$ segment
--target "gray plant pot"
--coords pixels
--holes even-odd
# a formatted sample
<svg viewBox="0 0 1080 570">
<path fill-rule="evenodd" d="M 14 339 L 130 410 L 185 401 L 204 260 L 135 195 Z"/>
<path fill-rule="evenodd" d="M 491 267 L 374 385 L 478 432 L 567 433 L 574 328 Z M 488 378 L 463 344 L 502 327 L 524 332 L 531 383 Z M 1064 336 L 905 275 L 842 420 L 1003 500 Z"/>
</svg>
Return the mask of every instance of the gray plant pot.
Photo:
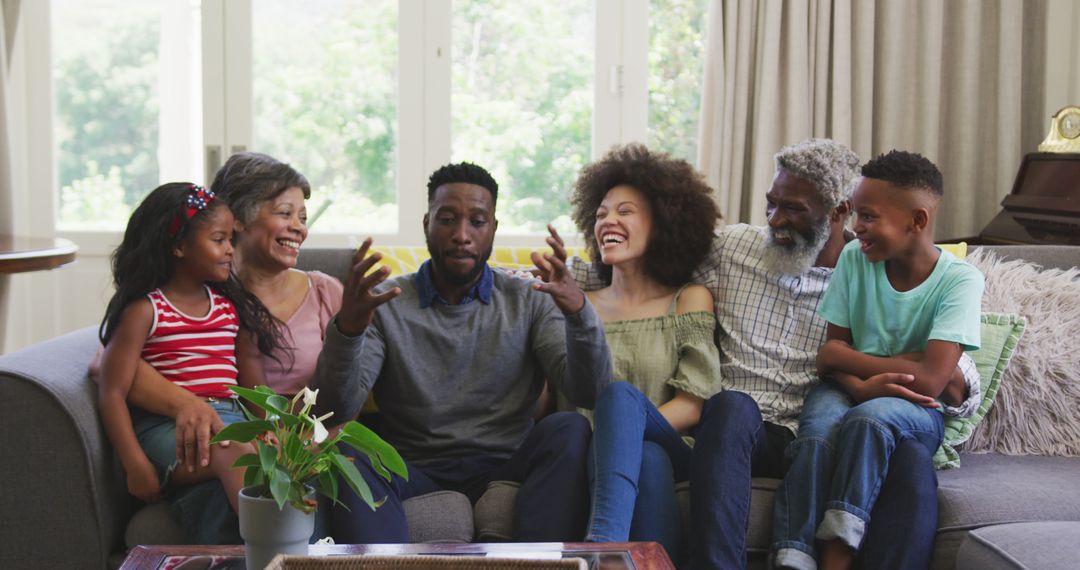
<svg viewBox="0 0 1080 570">
<path fill-rule="evenodd" d="M 272 498 L 259 497 L 257 488 L 244 488 L 239 495 L 239 528 L 241 537 L 245 540 L 247 570 L 263 570 L 277 554 L 304 555 L 308 554 L 308 544 L 314 530 L 315 514 L 306 514 L 286 503 L 281 510 Z"/>
</svg>

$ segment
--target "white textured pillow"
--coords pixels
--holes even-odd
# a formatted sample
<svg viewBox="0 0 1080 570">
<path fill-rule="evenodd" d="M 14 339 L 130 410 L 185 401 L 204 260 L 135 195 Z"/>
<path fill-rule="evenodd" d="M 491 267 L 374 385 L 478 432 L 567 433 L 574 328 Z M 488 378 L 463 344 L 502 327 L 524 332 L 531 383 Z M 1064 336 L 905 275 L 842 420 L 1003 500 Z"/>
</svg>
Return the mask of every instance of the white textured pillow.
<svg viewBox="0 0 1080 570">
<path fill-rule="evenodd" d="M 1028 454 L 1037 455 L 1080 456 L 1080 306 L 1080 270 L 1043 269 L 1037 265 L 1019 260 L 1003 261 L 996 253 L 976 250 L 965 259 L 984 273 L 986 286 L 982 302 L 982 311 L 1020 314 L 1026 318 L 1027 326 L 1004 373 L 995 404 L 961 449 L 968 452 L 996 452 L 1014 455 Z"/>
</svg>

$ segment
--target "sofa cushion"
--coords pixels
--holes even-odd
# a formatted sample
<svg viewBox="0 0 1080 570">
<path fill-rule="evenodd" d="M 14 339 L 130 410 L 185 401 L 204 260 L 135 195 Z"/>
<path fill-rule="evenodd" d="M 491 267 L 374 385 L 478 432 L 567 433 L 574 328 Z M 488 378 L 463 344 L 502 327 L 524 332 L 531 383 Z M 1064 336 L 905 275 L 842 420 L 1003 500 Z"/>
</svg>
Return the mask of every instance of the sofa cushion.
<svg viewBox="0 0 1080 570">
<path fill-rule="evenodd" d="M 1047 522 L 1019 523 L 989 526 L 970 532 L 961 545 L 957 559 L 957 569 L 962 570 L 1029 569 L 1076 567 L 1080 556 L 1080 522 L 1053 521 Z"/>
<path fill-rule="evenodd" d="M 959 469 L 938 472 L 939 484 L 938 493 L 939 507 L 938 530 L 932 564 L 932 568 L 954 568 L 958 551 L 969 531 L 986 526 L 1019 522 L 1054 520 L 1080 521 L 1080 494 L 1072 490 L 1080 488 L 1080 458 L 1021 456 L 963 453 L 963 466 Z"/>
<path fill-rule="evenodd" d="M 508 481 L 494 481 L 488 484 L 487 490 L 474 507 L 474 512 L 477 540 L 481 542 L 502 541 L 512 540 L 512 518 L 513 506 L 520 484 Z M 771 541 L 771 528 L 775 490 L 781 482 L 777 479 L 765 478 L 752 478 L 751 483 L 751 503 L 747 536 L 747 549 L 752 552 L 767 552 Z M 676 495 L 684 534 L 688 536 L 690 520 L 689 508 L 691 497 L 689 481 L 676 484 Z"/>
<path fill-rule="evenodd" d="M 1025 318 L 1013 314 L 987 313 L 981 314 L 981 342 L 980 349 L 970 354 L 980 374 L 981 401 L 974 414 L 968 417 L 946 417 L 943 441 L 933 459 L 937 469 L 960 467 L 959 456 L 954 446 L 960 445 L 968 439 L 992 406 L 1000 385 L 1006 367 L 1025 328 Z"/>
<path fill-rule="evenodd" d="M 128 523 L 124 535 L 126 546 L 130 549 L 137 545 L 156 544 L 188 544 L 180 527 L 174 516 L 168 502 L 161 501 L 145 506 L 138 510 Z"/>
<path fill-rule="evenodd" d="M 472 506 L 468 498 L 462 493 L 444 490 L 425 494 L 407 499 L 403 502 L 409 533 L 409 543 L 468 543 L 473 540 L 474 530 Z"/>
<path fill-rule="evenodd" d="M 488 484 L 487 489 L 474 506 L 473 512 L 476 537 L 479 542 L 499 542 L 512 540 L 513 532 L 512 514 L 517 493 L 520 487 L 519 483 L 508 481 L 493 481 Z"/>
<path fill-rule="evenodd" d="M 985 274 L 986 286 L 982 301 L 984 311 L 996 311 L 1021 314 L 1028 321 L 1024 336 L 1017 344 L 1011 363 L 1005 371 L 995 404 L 963 448 L 968 451 L 990 451 L 1009 454 L 1080 456 L 1080 362 L 1080 353 L 1069 340 L 1080 336 L 1080 270 L 1073 268 L 1067 270 L 1045 269 L 1024 261 L 1003 261 L 995 254 L 980 249 L 968 256 L 968 261 Z"/>
<path fill-rule="evenodd" d="M 1009 456 L 997 454 L 963 454 L 963 468 L 939 472 L 939 530 L 970 529 L 995 524 L 1028 521 L 1055 520 L 1080 521 L 1080 476 L 1080 458 L 1029 456 Z"/>
<path fill-rule="evenodd" d="M 453 491 L 438 491 L 406 499 L 403 503 L 408 529 L 410 543 L 467 543 L 472 541 L 474 534 L 471 503 L 464 494 Z M 142 544 L 189 544 L 191 539 L 184 535 L 176 514 L 168 501 L 163 501 L 140 508 L 127 524 L 124 538 L 127 549 Z M 329 522 L 328 517 L 317 518 L 314 539 L 319 539 L 330 531 L 325 527 Z M 326 513 L 331 506 L 328 499 L 320 496 L 319 510 Z M 239 542 L 238 537 L 231 540 Z"/>
</svg>

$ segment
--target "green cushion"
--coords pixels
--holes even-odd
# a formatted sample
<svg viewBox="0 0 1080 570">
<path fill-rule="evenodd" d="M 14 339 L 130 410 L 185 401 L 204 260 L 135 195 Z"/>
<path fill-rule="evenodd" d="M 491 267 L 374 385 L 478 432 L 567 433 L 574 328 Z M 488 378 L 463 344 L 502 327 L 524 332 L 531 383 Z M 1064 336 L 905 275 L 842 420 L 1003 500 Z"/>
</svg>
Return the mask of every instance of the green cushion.
<svg viewBox="0 0 1080 570">
<path fill-rule="evenodd" d="M 934 457 L 935 466 L 939 469 L 955 468 L 960 466 L 959 456 L 954 447 L 970 438 L 975 428 L 988 412 L 998 391 L 1004 371 L 1023 332 L 1026 322 L 1024 317 L 1014 314 L 990 313 L 981 313 L 981 340 L 980 349 L 970 354 L 979 372 L 982 396 L 980 404 L 972 416 L 964 418 L 946 417 L 943 442 Z"/>
</svg>

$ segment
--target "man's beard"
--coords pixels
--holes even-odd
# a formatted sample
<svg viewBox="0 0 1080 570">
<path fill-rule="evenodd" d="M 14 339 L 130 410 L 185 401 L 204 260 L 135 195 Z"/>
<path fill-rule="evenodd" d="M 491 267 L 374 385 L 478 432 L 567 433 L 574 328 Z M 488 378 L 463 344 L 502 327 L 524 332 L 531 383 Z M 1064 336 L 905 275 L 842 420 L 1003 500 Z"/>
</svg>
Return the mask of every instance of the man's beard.
<svg viewBox="0 0 1080 570">
<path fill-rule="evenodd" d="M 790 276 L 801 275 L 812 268 L 830 235 L 829 217 L 825 215 L 819 223 L 812 227 L 812 234 L 808 237 L 788 228 L 775 229 L 769 226 L 762 260 L 767 270 Z M 775 240 L 778 237 L 790 237 L 795 243 L 791 246 L 778 245 Z"/>
<path fill-rule="evenodd" d="M 489 247 L 486 251 L 481 252 L 476 261 L 472 269 L 466 274 L 460 274 L 449 271 L 445 264 L 444 258 L 441 252 L 432 247 L 429 239 L 425 236 L 426 245 L 436 273 L 450 286 L 458 287 L 472 284 L 482 272 L 488 261 L 493 251 L 493 247 Z"/>
</svg>

